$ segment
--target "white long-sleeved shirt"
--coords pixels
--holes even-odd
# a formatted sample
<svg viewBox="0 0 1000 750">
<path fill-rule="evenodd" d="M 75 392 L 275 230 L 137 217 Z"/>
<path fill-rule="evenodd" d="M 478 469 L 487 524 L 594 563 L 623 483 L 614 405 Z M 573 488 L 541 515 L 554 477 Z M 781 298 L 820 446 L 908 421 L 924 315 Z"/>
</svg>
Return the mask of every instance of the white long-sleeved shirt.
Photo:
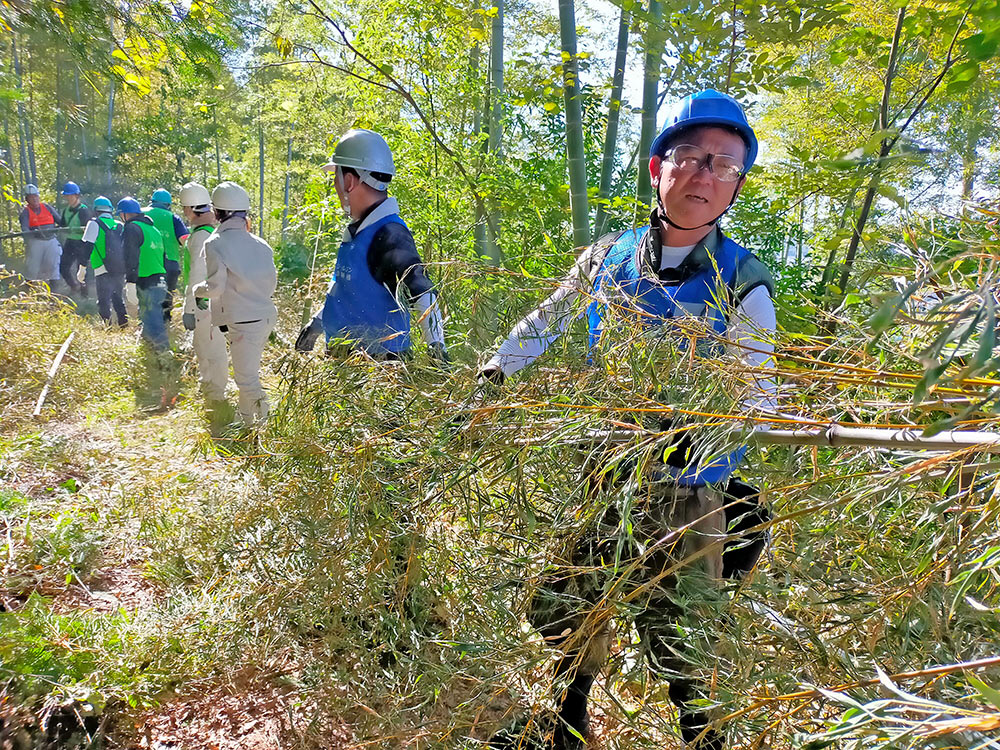
<svg viewBox="0 0 1000 750">
<path fill-rule="evenodd" d="M 545 352 L 566 330 L 572 321 L 584 316 L 597 277 L 609 248 L 596 245 L 585 250 L 553 294 L 517 324 L 486 365 L 485 370 L 498 369 L 508 376 L 527 366 Z M 776 317 L 773 302 L 766 286 L 760 285 L 748 292 L 733 312 L 726 330 L 726 337 L 733 352 L 751 374 L 772 365 L 774 347 L 772 335 L 776 329 Z M 755 388 L 744 404 L 749 407 L 769 411 L 775 410 L 775 384 L 772 378 L 757 374 L 752 376 Z M 660 269 L 677 268 L 696 246 L 682 247 L 661 247 Z"/>
<path fill-rule="evenodd" d="M 206 280 L 194 286 L 193 291 L 195 298 L 209 298 L 213 325 L 218 326 L 276 318 L 277 311 L 272 298 L 277 284 L 277 276 L 271 248 L 264 240 L 248 231 L 246 220 L 239 217 L 230 217 L 204 242 L 207 274 Z"/>
</svg>

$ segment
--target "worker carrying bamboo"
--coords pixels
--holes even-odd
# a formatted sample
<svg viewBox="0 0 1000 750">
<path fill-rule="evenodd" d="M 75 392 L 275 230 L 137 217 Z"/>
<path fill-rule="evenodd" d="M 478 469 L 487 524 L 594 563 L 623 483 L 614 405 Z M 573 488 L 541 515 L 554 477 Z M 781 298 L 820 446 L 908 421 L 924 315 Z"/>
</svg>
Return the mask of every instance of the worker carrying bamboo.
<svg viewBox="0 0 1000 750">
<path fill-rule="evenodd" d="M 164 262 L 167 291 L 167 303 L 164 309 L 165 318 L 169 320 L 173 304 L 173 293 L 177 288 L 181 273 L 181 260 L 183 248 L 189 232 L 183 221 L 171 211 L 172 196 L 169 191 L 159 188 L 152 193 L 150 204 L 142 209 L 144 214 L 149 216 L 163 240 L 165 256 Z"/>
<path fill-rule="evenodd" d="M 59 225 L 59 212 L 50 204 L 41 202 L 39 188 L 33 184 L 27 184 L 24 189 L 25 205 L 19 215 L 19 222 L 24 237 L 26 265 L 25 271 L 27 279 L 47 282 L 51 289 L 55 290 L 59 287 L 60 272 L 61 246 L 57 238 L 56 231 Z"/>
<path fill-rule="evenodd" d="M 763 543 L 758 537 L 733 558 L 723 554 L 727 529 L 725 492 L 748 499 L 750 508 L 756 508 L 753 487 L 732 485 L 732 476 L 747 448 L 706 448 L 695 436 L 645 462 L 635 461 L 625 467 L 592 466 L 588 485 L 598 494 L 637 492 L 625 519 L 613 501 L 581 541 L 578 536 L 551 577 L 546 575 L 529 602 L 529 619 L 550 645 L 563 651 L 556 668 L 557 710 L 547 721 L 521 722 L 500 732 L 490 741 L 493 748 L 576 748 L 588 733 L 587 701 L 592 686 L 607 657 L 607 618 L 595 609 L 612 589 L 631 595 L 635 624 L 653 672 L 669 682 L 669 697 L 678 706 L 681 737 L 694 748 L 716 750 L 725 747 L 724 733 L 704 707 L 708 686 L 693 673 L 688 663 L 693 653 L 714 653 L 711 606 L 724 573 L 733 575 L 752 567 Z M 648 165 L 656 198 L 649 225 L 604 236 L 584 251 L 558 289 L 516 327 L 483 369 L 480 377 L 498 384 L 542 355 L 575 318 L 585 318 L 592 352 L 614 357 L 614 346 L 639 335 L 688 339 L 681 327 L 683 317 L 702 326 L 711 353 L 713 341 L 727 341 L 749 371 L 759 370 L 770 358 L 775 321 L 770 274 L 758 259 L 723 233 L 718 221 L 735 202 L 757 155 L 758 141 L 739 103 L 727 95 L 708 89 L 680 100 L 650 148 Z M 772 383 L 752 376 L 754 405 L 769 405 Z"/>
<path fill-rule="evenodd" d="M 103 195 L 94 200 L 94 217 L 86 224 L 81 241 L 85 252 L 89 254 L 88 266 L 94 272 L 98 310 L 99 314 L 106 324 L 111 324 L 112 308 L 116 314 L 118 327 L 125 327 L 127 323 L 127 314 L 124 297 L 125 287 L 125 261 L 122 236 L 123 225 L 114 218 L 113 213 L 114 209 L 110 200 Z"/>
<path fill-rule="evenodd" d="M 88 206 L 82 201 L 81 190 L 75 182 L 70 181 L 64 184 L 61 194 L 67 203 L 60 215 L 60 225 L 68 230 L 63 238 L 60 265 L 60 273 L 69 290 L 83 297 L 87 297 L 89 286 L 93 285 L 94 273 L 90 265 L 90 251 L 83 242 L 84 228 L 93 216 Z M 82 282 L 78 276 L 81 268 L 85 269 L 85 278 Z"/>
<path fill-rule="evenodd" d="M 277 311 L 272 298 L 278 282 L 272 249 L 263 239 L 249 231 L 250 198 L 246 190 L 236 183 L 225 181 L 216 186 L 210 197 L 218 227 L 203 245 L 206 264 L 206 279 L 192 287 L 197 307 L 210 310 L 212 325 L 218 327 L 227 336 L 234 378 L 239 390 L 238 410 L 245 425 L 252 426 L 267 418 L 269 408 L 268 400 L 260 379 L 260 365 L 263 351 L 277 320 Z"/>
<path fill-rule="evenodd" d="M 339 140 L 332 156 L 322 170 L 334 173 L 334 185 L 342 207 L 350 222 L 344 232 L 337 256 L 334 274 L 322 309 L 300 333 L 295 344 L 297 351 L 311 351 L 321 334 L 325 334 L 329 352 L 342 345 L 346 351 L 358 349 L 379 360 L 401 359 L 410 353 L 412 344 L 410 334 L 410 307 L 414 308 L 419 315 L 423 336 L 432 356 L 441 361 L 447 361 L 443 323 L 436 294 L 417 250 L 412 234 L 400 216 L 398 202 L 386 193 L 395 170 L 392 154 L 384 138 L 371 130 L 351 129 Z"/>
<path fill-rule="evenodd" d="M 138 201 L 130 196 L 118 201 L 117 209 L 124 223 L 122 234 L 126 281 L 135 284 L 143 337 L 158 355 L 167 355 L 171 349 L 164 314 L 167 303 L 167 287 L 162 236 L 155 226 L 151 217 L 145 215 Z"/>
<path fill-rule="evenodd" d="M 224 400 L 229 373 L 228 355 L 224 333 L 212 323 L 211 311 L 198 306 L 193 289 L 207 279 L 205 244 L 216 229 L 215 215 L 208 189 L 196 182 L 189 182 L 182 187 L 179 198 L 185 220 L 190 228 L 187 244 L 189 269 L 183 307 L 183 324 L 186 329 L 193 332 L 193 344 L 197 360 L 201 388 L 204 396 L 210 404 Z"/>
</svg>

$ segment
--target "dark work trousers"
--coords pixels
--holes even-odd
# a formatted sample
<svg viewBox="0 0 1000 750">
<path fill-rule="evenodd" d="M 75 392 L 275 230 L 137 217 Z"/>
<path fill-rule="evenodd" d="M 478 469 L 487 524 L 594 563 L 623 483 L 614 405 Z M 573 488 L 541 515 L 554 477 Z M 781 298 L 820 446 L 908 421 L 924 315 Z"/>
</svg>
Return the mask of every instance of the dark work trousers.
<svg viewBox="0 0 1000 750">
<path fill-rule="evenodd" d="M 623 605 L 633 617 L 649 667 L 657 678 L 669 681 L 669 696 L 678 708 L 682 738 L 699 750 L 719 750 L 725 746 L 723 734 L 710 725 L 711 715 L 694 701 L 708 697 L 704 680 L 698 677 L 696 663 L 705 664 L 705 653 L 711 662 L 716 649 L 713 626 L 725 601 L 720 592 L 726 525 L 723 495 L 713 489 L 678 487 L 655 466 L 639 471 L 634 464 L 613 474 L 589 471 L 592 494 L 609 505 L 584 533 L 569 541 L 560 559 L 544 577 L 530 599 L 528 618 L 548 643 L 564 652 L 556 667 L 558 715 L 550 747 L 562 749 L 580 747 L 567 725 L 583 736 L 588 736 L 587 701 L 593 682 L 608 658 L 611 618 Z"/>
<path fill-rule="evenodd" d="M 116 314 L 118 326 L 123 327 L 127 326 L 127 315 L 124 297 L 125 278 L 123 274 L 106 273 L 97 276 L 95 281 L 97 298 L 98 311 L 101 317 L 107 324 L 111 325 L 111 314 L 112 308 Z"/>
<path fill-rule="evenodd" d="M 89 262 L 89 255 L 81 240 L 64 240 L 62 255 L 60 261 L 60 275 L 71 291 L 82 293 L 85 297 L 87 293 L 87 282 L 81 283 L 78 279 L 78 271 L 81 265 L 87 266 Z M 93 275 L 88 273 L 88 277 Z"/>
<path fill-rule="evenodd" d="M 164 310 L 164 320 L 170 320 L 173 304 L 173 293 L 177 289 L 178 283 L 181 273 L 181 264 L 177 261 L 168 260 L 164 258 L 165 273 L 168 293 Z"/>
</svg>

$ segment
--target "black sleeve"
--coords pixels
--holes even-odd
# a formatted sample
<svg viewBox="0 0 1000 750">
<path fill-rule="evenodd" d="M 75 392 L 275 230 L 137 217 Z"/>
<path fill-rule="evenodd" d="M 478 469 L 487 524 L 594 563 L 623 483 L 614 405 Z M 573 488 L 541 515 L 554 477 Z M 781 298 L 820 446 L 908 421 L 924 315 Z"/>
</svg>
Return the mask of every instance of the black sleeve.
<svg viewBox="0 0 1000 750">
<path fill-rule="evenodd" d="M 134 284 L 138 278 L 138 274 L 140 251 L 143 239 L 142 231 L 131 223 L 125 225 L 122 232 L 122 239 L 125 261 L 125 266 L 126 280 Z"/>
<path fill-rule="evenodd" d="M 82 207 L 79 212 L 80 218 L 79 223 L 81 227 L 85 227 L 88 222 L 94 218 L 94 215 L 91 210 L 87 207 Z"/>
<path fill-rule="evenodd" d="M 30 231 L 29 216 L 29 210 L 26 206 L 19 214 L 19 220 L 22 232 L 26 233 Z"/>
<path fill-rule="evenodd" d="M 433 289 L 433 285 L 427 276 L 412 235 L 407 226 L 394 222 L 384 226 L 375 233 L 367 257 L 369 271 L 377 282 L 386 286 L 395 297 L 398 284 L 402 281 L 406 290 L 408 301 L 412 301 L 423 294 Z"/>
</svg>

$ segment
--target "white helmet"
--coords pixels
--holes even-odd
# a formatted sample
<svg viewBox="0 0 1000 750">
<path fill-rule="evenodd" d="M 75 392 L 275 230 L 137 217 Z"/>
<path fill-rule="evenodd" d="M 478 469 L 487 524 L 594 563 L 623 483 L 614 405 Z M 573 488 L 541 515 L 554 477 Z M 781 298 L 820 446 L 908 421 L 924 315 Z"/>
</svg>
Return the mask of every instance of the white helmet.
<svg viewBox="0 0 1000 750">
<path fill-rule="evenodd" d="M 39 189 L 36 185 L 32 184 L 27 184 L 24 189 L 24 196 L 33 195 L 40 195 Z"/>
<path fill-rule="evenodd" d="M 351 129 L 338 142 L 328 163 L 321 168 L 325 171 L 333 171 L 338 167 L 348 167 L 357 171 L 362 182 L 376 190 L 383 191 L 387 189 L 388 180 L 379 180 L 372 176 L 372 172 L 391 176 L 396 174 L 391 150 L 383 137 L 374 131 L 363 129 Z"/>
<path fill-rule="evenodd" d="M 211 196 L 206 188 L 201 184 L 194 182 L 189 182 L 184 184 L 180 192 L 179 199 L 181 206 L 193 208 L 208 205 L 211 201 Z"/>
<path fill-rule="evenodd" d="M 242 187 L 235 183 L 230 181 L 226 181 L 217 185 L 213 191 L 211 197 L 211 201 L 215 209 L 226 211 L 250 211 L 250 199 L 248 193 Z"/>
</svg>

